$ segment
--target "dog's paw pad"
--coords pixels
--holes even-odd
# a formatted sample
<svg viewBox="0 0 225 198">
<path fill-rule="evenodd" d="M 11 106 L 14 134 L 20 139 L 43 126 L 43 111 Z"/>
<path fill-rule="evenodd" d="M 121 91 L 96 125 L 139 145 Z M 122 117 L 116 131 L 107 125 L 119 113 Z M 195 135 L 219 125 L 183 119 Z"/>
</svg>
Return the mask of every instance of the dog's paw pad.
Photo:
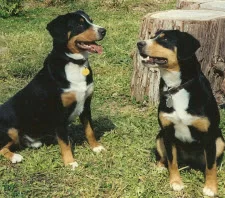
<svg viewBox="0 0 225 198">
<path fill-rule="evenodd" d="M 38 148 L 42 146 L 42 142 L 38 141 L 32 143 L 31 142 L 30 147 L 34 148 Z"/>
<path fill-rule="evenodd" d="M 100 153 L 102 151 L 106 151 L 106 150 L 101 144 L 100 146 L 94 147 L 92 150 L 97 153 Z"/>
<path fill-rule="evenodd" d="M 213 190 L 209 189 L 211 188 L 205 187 L 203 189 L 203 194 L 206 196 L 214 197 L 216 194 L 217 193 L 213 192 Z"/>
<path fill-rule="evenodd" d="M 170 185 L 174 191 L 181 191 L 184 187 L 184 185 L 182 183 L 174 182 Z"/>
<path fill-rule="evenodd" d="M 17 163 L 22 161 L 23 160 L 23 156 L 22 156 L 18 154 L 14 154 L 11 159 L 12 164 L 13 163 Z"/>
<path fill-rule="evenodd" d="M 70 165 L 72 170 L 76 170 L 74 169 L 78 167 L 78 163 L 77 162 L 73 162 L 68 164 Z"/>
</svg>

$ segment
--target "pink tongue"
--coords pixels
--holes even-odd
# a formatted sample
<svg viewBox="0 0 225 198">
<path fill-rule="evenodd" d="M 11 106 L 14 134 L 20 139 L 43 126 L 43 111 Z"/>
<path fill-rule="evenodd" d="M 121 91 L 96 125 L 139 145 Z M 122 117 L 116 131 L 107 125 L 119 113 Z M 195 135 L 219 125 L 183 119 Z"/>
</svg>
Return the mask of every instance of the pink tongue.
<svg viewBox="0 0 225 198">
<path fill-rule="evenodd" d="M 101 54 L 103 51 L 103 49 L 101 45 L 98 45 L 92 44 L 88 46 L 92 47 L 88 50 L 91 52 Z"/>
</svg>

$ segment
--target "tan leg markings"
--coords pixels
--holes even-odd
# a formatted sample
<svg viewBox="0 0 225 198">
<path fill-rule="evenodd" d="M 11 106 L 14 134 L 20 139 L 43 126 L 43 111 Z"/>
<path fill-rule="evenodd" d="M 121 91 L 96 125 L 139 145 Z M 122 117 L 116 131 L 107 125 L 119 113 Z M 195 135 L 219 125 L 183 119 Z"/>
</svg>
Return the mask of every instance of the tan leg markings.
<svg viewBox="0 0 225 198">
<path fill-rule="evenodd" d="M 14 129 L 16 128 L 12 128 L 8 130 L 8 135 L 12 140 L 14 144 L 18 144 L 19 142 L 18 130 Z"/>
<path fill-rule="evenodd" d="M 12 141 L 10 142 L 6 145 L 0 150 L 0 154 L 4 156 L 6 158 L 10 160 L 11 160 L 14 154 L 15 153 L 13 153 L 8 149 L 15 143 Z"/>
<path fill-rule="evenodd" d="M 100 145 L 96 140 L 95 136 L 89 121 L 87 121 L 84 123 L 85 133 L 86 137 L 90 146 L 92 149 Z"/>
<path fill-rule="evenodd" d="M 157 165 L 160 169 L 160 167 L 165 167 L 166 157 L 166 152 L 163 140 L 164 139 L 160 138 L 156 140 L 156 145 L 159 156 L 160 154 L 160 159 L 157 163 Z"/>
<path fill-rule="evenodd" d="M 69 144 L 67 144 L 62 140 L 58 137 L 57 136 L 58 143 L 60 147 L 63 160 L 64 164 L 67 165 L 73 162 L 74 162 L 74 160 L 71 149 L 71 145 Z"/>
<path fill-rule="evenodd" d="M 163 127 L 169 126 L 169 125 L 173 123 L 169 120 L 167 119 L 166 119 L 163 112 L 160 112 L 159 114 L 159 118 Z"/>
<path fill-rule="evenodd" d="M 205 180 L 205 185 L 203 191 L 204 194 L 208 196 L 213 196 L 217 194 L 217 173 L 216 162 L 214 163 L 212 168 L 210 169 L 208 169 L 207 164 L 207 158 L 206 161 L 206 165 L 205 178 L 206 182 Z"/>
<path fill-rule="evenodd" d="M 76 103 L 76 97 L 75 92 L 65 92 L 61 94 L 61 97 L 62 103 L 64 107 L 68 107 L 74 103 L 75 101 Z"/>
<path fill-rule="evenodd" d="M 6 144 L 0 151 L 0 154 L 4 156 L 6 158 L 12 161 L 12 163 L 16 163 L 22 161 L 23 157 L 21 155 L 17 154 L 14 153 L 10 151 L 10 147 L 14 144 L 18 144 L 19 142 L 18 130 L 14 129 L 16 128 L 12 128 L 10 129 L 9 129 L 7 133 L 8 135 L 11 139 L 11 141 Z"/>
<path fill-rule="evenodd" d="M 203 117 L 205 118 L 198 118 L 194 121 L 192 122 L 192 126 L 196 128 L 200 131 L 203 132 L 207 132 L 210 125 L 210 123 L 208 119 L 209 118 Z"/>
<path fill-rule="evenodd" d="M 223 153 L 225 148 L 225 144 L 221 137 L 220 137 L 216 139 L 216 157 L 218 157 Z"/>
<path fill-rule="evenodd" d="M 182 182 L 178 168 L 177 159 L 177 151 L 175 146 L 173 146 L 172 149 L 172 153 L 173 159 L 171 163 L 170 162 L 168 159 L 168 165 L 170 176 L 170 184 L 173 189 L 173 190 L 178 191 L 182 190 L 184 187 L 183 182 Z"/>
</svg>

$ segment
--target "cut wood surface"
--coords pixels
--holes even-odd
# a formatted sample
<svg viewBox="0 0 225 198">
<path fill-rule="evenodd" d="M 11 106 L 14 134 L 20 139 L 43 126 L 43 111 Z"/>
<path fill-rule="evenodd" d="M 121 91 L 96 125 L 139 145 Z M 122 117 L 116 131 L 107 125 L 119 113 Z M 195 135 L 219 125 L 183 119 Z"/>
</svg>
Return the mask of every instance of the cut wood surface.
<svg viewBox="0 0 225 198">
<path fill-rule="evenodd" d="M 202 70 L 210 82 L 215 95 L 222 91 L 222 83 L 224 78 L 225 56 L 225 41 L 224 37 L 225 33 L 225 12 L 209 10 L 170 10 L 146 15 L 143 20 L 139 36 L 140 40 L 149 39 L 157 30 L 164 29 L 178 29 L 187 32 L 191 34 L 200 41 L 201 47 L 196 54 L 201 64 Z M 138 101 L 143 101 L 147 97 L 148 97 L 150 104 L 157 104 L 159 95 L 158 90 L 160 72 L 156 69 L 151 69 L 143 66 L 141 62 L 139 54 L 137 50 L 134 56 L 134 69 L 131 84 L 131 95 Z M 222 98 L 218 103 L 224 103 L 225 99 Z"/>
<path fill-rule="evenodd" d="M 225 11 L 225 0 L 177 0 L 176 8 L 177 7 L 179 9 L 203 9 L 212 10 Z"/>
</svg>

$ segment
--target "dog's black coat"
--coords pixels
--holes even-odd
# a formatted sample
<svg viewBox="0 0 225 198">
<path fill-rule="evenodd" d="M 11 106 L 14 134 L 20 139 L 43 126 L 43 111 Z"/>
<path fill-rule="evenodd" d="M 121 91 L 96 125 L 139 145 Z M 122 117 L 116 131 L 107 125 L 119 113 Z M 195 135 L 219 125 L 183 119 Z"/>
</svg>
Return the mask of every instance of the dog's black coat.
<svg viewBox="0 0 225 198">
<path fill-rule="evenodd" d="M 160 95 L 160 101 L 158 109 L 158 121 L 161 129 L 157 137 L 157 157 L 159 167 L 168 164 L 170 175 L 170 183 L 176 191 L 184 188 L 179 175 L 177 161 L 190 165 L 196 168 L 206 169 L 206 184 L 204 190 L 204 194 L 211 196 L 217 194 L 217 186 L 215 166 L 216 162 L 222 157 L 224 149 L 224 140 L 220 127 L 219 129 L 220 119 L 219 112 L 216 101 L 213 95 L 209 82 L 202 72 L 200 64 L 197 59 L 195 52 L 200 46 L 199 41 L 189 34 L 178 30 L 163 30 L 156 33 L 156 35 L 149 40 L 137 42 L 137 44 L 140 54 L 143 58 L 143 63 L 149 65 L 155 64 L 160 70 L 161 76 L 159 89 Z M 168 99 L 175 95 L 172 102 L 176 102 L 176 104 L 168 105 Z M 170 87 L 167 83 L 172 85 L 175 80 L 178 85 Z M 190 131 L 190 137 L 186 130 Z M 187 103 L 187 109 L 178 109 L 185 108 Z M 175 72 L 180 75 L 175 76 Z M 170 89 L 173 89 L 170 94 Z"/>
<path fill-rule="evenodd" d="M 67 56 L 66 53 L 72 53 L 68 47 L 68 40 L 88 30 L 92 26 L 92 21 L 88 15 L 84 12 L 79 10 L 80 11 L 59 16 L 48 24 L 47 28 L 53 39 L 53 49 L 44 62 L 44 66 L 27 86 L 21 90 L 2 105 L 0 107 L 0 121 L 1 147 L 4 147 L 8 142 L 12 141 L 12 138 L 8 136 L 9 129 L 13 128 L 18 130 L 19 140 L 22 141 L 25 134 L 33 138 L 40 138 L 47 134 L 55 135 L 67 145 L 69 145 L 67 126 L 69 122 L 69 117 L 76 107 L 76 100 L 70 105 L 65 107 L 63 104 L 61 95 L 63 94 L 64 90 L 70 87 L 70 83 L 67 78 L 65 71 L 65 66 L 71 62 L 81 66 L 85 62 L 90 73 L 86 77 L 86 84 L 88 85 L 93 82 L 92 71 L 87 59 L 85 60 L 74 59 Z M 89 122 L 91 126 L 91 109 L 90 111 L 91 96 L 89 96 L 84 103 L 84 109 L 80 116 L 81 122 Z M 99 28 L 100 37 L 92 41 L 101 40 L 105 35 L 105 28 Z M 82 54 L 82 49 L 78 49 Z"/>
<path fill-rule="evenodd" d="M 201 160 L 203 157 L 203 148 L 208 147 L 209 150 L 215 150 L 215 145 L 215 140 L 219 137 L 223 138 L 221 131 L 219 127 L 220 120 L 220 116 L 217 104 L 212 92 L 211 87 L 209 82 L 201 70 L 200 64 L 197 59 L 194 53 L 200 46 L 199 41 L 190 36 L 186 33 L 182 33 L 182 34 L 178 31 L 163 31 L 170 42 L 166 44 L 159 41 L 159 44 L 165 46 L 166 48 L 173 49 L 176 45 L 177 47 L 178 64 L 180 65 L 182 84 L 193 78 L 194 80 L 189 86 L 184 89 L 190 94 L 189 105 L 188 103 L 187 113 L 194 115 L 208 118 L 210 122 L 210 126 L 207 133 L 202 133 L 200 132 L 192 126 L 189 126 L 189 128 L 193 137 L 198 143 L 194 143 L 190 144 L 191 152 L 201 152 L 201 155 L 196 156 L 196 158 L 191 158 L 187 161 L 191 164 L 200 168 L 204 166 Z M 168 138 L 170 142 L 174 141 L 178 144 L 185 144 L 182 146 L 187 147 L 187 143 L 183 143 L 176 139 L 173 135 L 173 126 L 169 126 L 167 129 L 163 129 L 157 137 L 165 136 L 164 141 L 166 142 Z M 166 105 L 166 97 L 162 94 L 160 94 L 160 103 L 158 108 L 158 112 L 165 112 L 170 113 L 174 111 L 173 107 L 169 109 Z M 214 161 L 215 155 L 215 151 L 213 153 L 209 154 L 208 163 L 209 168 L 212 167 Z M 163 93 L 163 88 L 165 84 L 164 80 L 161 77 L 160 86 L 160 93 Z M 161 124 L 160 119 L 159 121 L 160 127 L 163 128 Z M 180 155 L 180 159 L 184 156 Z M 196 150 L 197 147 L 200 150 Z"/>
</svg>

